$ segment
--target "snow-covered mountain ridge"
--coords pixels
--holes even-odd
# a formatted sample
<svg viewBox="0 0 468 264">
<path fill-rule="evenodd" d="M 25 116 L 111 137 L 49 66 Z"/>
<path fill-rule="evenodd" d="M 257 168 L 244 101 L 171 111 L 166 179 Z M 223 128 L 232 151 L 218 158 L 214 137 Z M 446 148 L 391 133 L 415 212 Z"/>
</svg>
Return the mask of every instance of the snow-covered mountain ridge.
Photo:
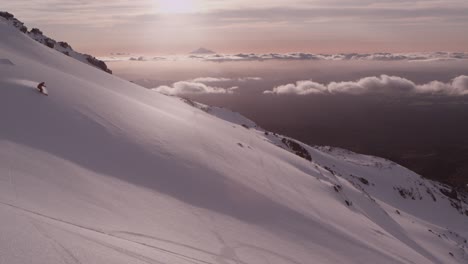
<svg viewBox="0 0 468 264">
<path fill-rule="evenodd" d="M 48 47 L 56 50 L 64 54 L 82 62 L 91 65 L 108 73 L 112 74 L 112 72 L 107 66 L 105 62 L 98 59 L 90 55 L 77 52 L 66 42 L 58 42 L 44 35 L 42 31 L 36 28 L 32 28 L 29 32 L 27 27 L 11 13 L 0 11 L 0 19 L 5 19 L 10 24 L 22 32 L 38 42 Z"/>
<path fill-rule="evenodd" d="M 5 21 L 0 22 L 0 55 L 0 214 L 0 263 L 208 263 L 215 264 L 238 263 L 246 264 L 373 263 L 467 263 L 468 220 L 466 196 L 438 183 L 429 181 L 391 161 L 327 147 L 311 147 L 293 139 L 263 130 L 246 118 L 222 108 L 211 107 L 148 90 L 79 62 L 32 40 Z M 47 82 L 50 96 L 46 97 L 33 90 L 39 81 Z"/>
<path fill-rule="evenodd" d="M 305 144 L 294 139 L 279 135 L 275 133 L 269 132 L 258 126 L 251 120 L 239 114 L 223 108 L 209 106 L 183 98 L 182 101 L 226 121 L 236 124 L 248 129 L 255 129 L 257 133 L 264 133 L 265 137 L 273 144 L 307 160 L 312 161 L 312 155 L 313 151 L 318 151 L 332 154 L 336 158 L 342 159 L 352 163 L 379 169 L 390 169 L 399 165 L 386 159 L 375 157 L 357 154 L 351 151 L 339 148 L 326 146 L 321 146 L 312 147 Z M 428 199 L 437 202 L 437 199 L 446 199 L 455 210 L 468 217 L 468 194 L 463 190 L 458 190 L 449 185 L 425 179 L 419 175 L 414 178 L 410 177 L 402 183 L 395 180 L 392 187 L 394 191 L 404 199 L 421 200 Z M 342 170 L 334 170 L 335 164 L 325 164 L 324 169 L 331 173 L 345 179 L 368 195 L 370 190 L 365 187 L 376 186 L 366 177 L 360 177 L 346 172 Z M 339 189 L 341 186 L 334 186 Z M 379 194 L 375 192 L 374 196 Z"/>
</svg>

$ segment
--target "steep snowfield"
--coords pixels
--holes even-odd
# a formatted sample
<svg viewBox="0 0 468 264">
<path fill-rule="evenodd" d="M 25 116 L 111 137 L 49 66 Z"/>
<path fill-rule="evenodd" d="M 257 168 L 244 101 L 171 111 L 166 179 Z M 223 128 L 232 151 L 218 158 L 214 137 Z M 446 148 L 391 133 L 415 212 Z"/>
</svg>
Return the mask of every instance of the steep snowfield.
<svg viewBox="0 0 468 264">
<path fill-rule="evenodd" d="M 389 161 L 329 148 L 312 148 L 255 127 L 251 121 L 219 108 L 205 108 L 147 90 L 88 66 L 34 41 L 0 19 L 0 60 L 12 62 L 0 65 L 0 263 L 190 263 L 237 264 L 380 263 L 467 263 L 468 216 L 463 215 L 467 207 L 460 194 L 457 200 L 451 200 L 439 191 L 445 187 L 427 180 Z M 33 89 L 41 80 L 46 82 L 50 96 L 43 96 Z M 311 162 L 291 152 L 308 151 Z M 455 209 L 451 203 L 457 202 L 460 208 Z"/>
</svg>

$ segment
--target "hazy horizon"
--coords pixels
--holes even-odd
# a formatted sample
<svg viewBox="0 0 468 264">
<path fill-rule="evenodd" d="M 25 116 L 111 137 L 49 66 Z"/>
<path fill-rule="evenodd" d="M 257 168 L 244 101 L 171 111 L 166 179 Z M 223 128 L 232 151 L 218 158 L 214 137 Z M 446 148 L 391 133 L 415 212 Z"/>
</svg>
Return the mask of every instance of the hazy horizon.
<svg viewBox="0 0 468 264">
<path fill-rule="evenodd" d="M 272 1 L 257 1 L 254 7 L 250 1 L 182 0 L 163 1 L 159 0 L 115 1 L 102 1 L 80 0 L 64 1 L 58 0 L 28 1 L 20 0 L 3 3 L 2 9 L 13 13 L 30 27 L 37 27 L 53 38 L 68 41 L 75 49 L 98 56 L 105 56 L 112 53 L 157 54 L 185 54 L 199 47 L 204 47 L 223 53 L 253 52 L 258 53 L 276 52 L 280 53 L 293 52 L 331 53 L 348 52 L 419 52 L 442 51 L 465 52 L 468 45 L 466 30 L 468 20 L 468 2 L 461 0 L 442 1 L 438 0 L 420 1 L 416 0 L 382 1 L 373 0 L 293 1 L 278 0 Z"/>
</svg>

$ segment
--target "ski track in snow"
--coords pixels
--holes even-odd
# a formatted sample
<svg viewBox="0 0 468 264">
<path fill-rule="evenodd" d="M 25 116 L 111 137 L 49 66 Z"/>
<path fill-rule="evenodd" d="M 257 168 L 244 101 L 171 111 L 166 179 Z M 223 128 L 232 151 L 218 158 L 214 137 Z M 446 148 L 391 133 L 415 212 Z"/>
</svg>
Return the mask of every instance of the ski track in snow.
<svg viewBox="0 0 468 264">
<path fill-rule="evenodd" d="M 186 259 L 200 263 L 213 264 L 213 263 L 201 260 L 173 251 L 160 247 L 153 246 L 145 243 L 134 241 L 114 234 L 128 234 L 133 236 L 149 238 L 170 244 L 173 244 L 184 247 L 210 255 L 222 258 L 226 258 L 225 256 L 202 250 L 192 246 L 172 241 L 130 232 L 119 231 L 108 233 L 104 231 L 89 227 L 87 227 L 59 219 L 13 205 L 8 203 L 0 202 L 4 206 L 8 206 L 15 209 L 36 217 L 44 218 L 50 220 L 71 226 L 75 228 L 81 229 L 120 240 L 137 244 L 166 253 L 174 255 L 181 258 Z M 51 241 L 61 249 L 67 256 L 64 256 L 60 253 L 64 259 L 73 259 L 73 263 L 81 263 L 74 255 L 59 242 L 49 235 L 45 229 L 35 222 L 36 220 L 31 220 L 31 223 L 38 232 L 47 239 Z M 104 246 L 115 250 L 123 254 L 143 260 L 147 263 L 163 263 L 158 261 L 147 258 L 131 252 L 125 249 L 116 247 L 98 240 L 89 238 L 78 233 L 73 234 L 78 235 L 85 239 Z M 243 261 L 239 263 L 245 264 Z M 67 260 L 65 263 L 69 263 Z M 52 226 L 56 228 L 53 224 Z M 66 230 L 64 231 L 71 232 Z"/>
</svg>

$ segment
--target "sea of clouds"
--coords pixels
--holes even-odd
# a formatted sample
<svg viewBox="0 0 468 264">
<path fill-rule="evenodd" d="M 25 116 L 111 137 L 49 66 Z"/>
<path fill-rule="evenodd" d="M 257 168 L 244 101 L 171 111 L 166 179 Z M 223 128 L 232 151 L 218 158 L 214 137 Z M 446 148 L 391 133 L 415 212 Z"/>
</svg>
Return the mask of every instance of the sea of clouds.
<svg viewBox="0 0 468 264">
<path fill-rule="evenodd" d="M 396 76 L 380 75 L 382 76 L 375 76 L 362 78 L 356 81 L 335 82 L 331 82 L 327 84 L 318 83 L 311 80 L 304 80 L 276 87 L 271 90 L 264 91 L 264 94 L 290 94 L 299 95 L 322 94 L 351 94 L 353 95 L 368 94 L 417 95 L 418 94 L 452 96 L 461 96 L 468 95 L 468 76 L 462 75 L 455 78 L 450 82 L 446 83 L 438 81 L 433 81 L 423 84 L 417 84 L 407 79 Z"/>
<path fill-rule="evenodd" d="M 297 52 L 293 53 L 249 53 L 227 54 L 212 54 L 182 55 L 178 56 L 174 55 L 168 56 L 132 56 L 128 54 L 121 56 L 112 55 L 109 57 L 100 57 L 99 59 L 107 62 L 124 61 L 138 61 L 142 62 L 149 61 L 169 61 L 192 60 L 219 62 L 252 61 L 287 60 L 300 60 L 305 61 L 309 60 L 319 61 L 317 60 L 334 61 L 409 61 L 420 62 L 447 61 L 468 60 L 468 52 L 432 52 L 400 53 L 349 53 L 327 54 L 318 54 L 310 53 Z"/>
</svg>

